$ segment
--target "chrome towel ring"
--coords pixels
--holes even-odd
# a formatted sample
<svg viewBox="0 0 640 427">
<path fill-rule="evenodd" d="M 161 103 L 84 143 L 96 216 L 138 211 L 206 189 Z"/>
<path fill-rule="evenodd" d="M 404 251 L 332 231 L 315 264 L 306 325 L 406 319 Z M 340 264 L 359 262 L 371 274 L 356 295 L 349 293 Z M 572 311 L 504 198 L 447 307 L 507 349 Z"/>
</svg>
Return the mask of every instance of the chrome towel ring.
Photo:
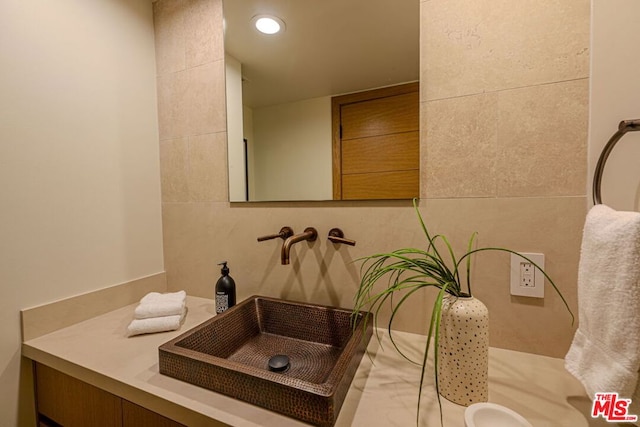
<svg viewBox="0 0 640 427">
<path fill-rule="evenodd" d="M 640 119 L 635 119 L 633 120 L 624 120 L 619 123 L 618 129 L 608 141 L 600 155 L 595 169 L 593 183 L 593 199 L 595 204 L 601 204 L 601 183 L 604 167 L 607 160 L 616 143 L 628 132 L 636 131 L 640 131 Z"/>
</svg>

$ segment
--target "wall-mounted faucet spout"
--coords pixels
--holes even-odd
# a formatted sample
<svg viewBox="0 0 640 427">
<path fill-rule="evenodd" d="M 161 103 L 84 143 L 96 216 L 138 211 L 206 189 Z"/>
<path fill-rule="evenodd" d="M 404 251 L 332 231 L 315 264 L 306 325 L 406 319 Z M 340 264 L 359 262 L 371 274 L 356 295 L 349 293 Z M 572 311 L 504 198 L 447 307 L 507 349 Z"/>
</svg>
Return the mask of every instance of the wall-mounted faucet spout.
<svg viewBox="0 0 640 427">
<path fill-rule="evenodd" d="M 316 240 L 318 234 L 316 229 L 312 227 L 307 227 L 304 232 L 288 237 L 284 242 L 281 251 L 281 265 L 288 265 L 289 263 L 290 249 L 292 245 L 296 243 L 304 240 L 311 241 L 311 242 Z"/>
</svg>

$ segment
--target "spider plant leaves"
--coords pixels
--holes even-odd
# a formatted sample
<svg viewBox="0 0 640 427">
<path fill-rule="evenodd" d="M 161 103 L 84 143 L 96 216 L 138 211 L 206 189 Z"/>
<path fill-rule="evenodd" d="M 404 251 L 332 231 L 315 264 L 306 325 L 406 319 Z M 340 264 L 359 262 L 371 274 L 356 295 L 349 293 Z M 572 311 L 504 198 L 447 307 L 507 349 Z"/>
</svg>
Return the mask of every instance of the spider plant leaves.
<svg viewBox="0 0 640 427">
<path fill-rule="evenodd" d="M 466 275 L 468 295 L 470 296 L 472 295 L 471 288 L 471 279 L 470 281 L 471 273 L 471 257 L 467 257 L 466 260 Z M 474 232 L 471 237 L 467 248 L 467 254 L 471 252 L 473 249 L 473 244 L 476 237 L 478 233 Z M 459 262 L 455 263 L 459 265 Z"/>
<path fill-rule="evenodd" d="M 438 287 L 441 289 L 446 288 L 446 285 L 441 288 L 438 284 L 428 283 L 423 283 L 416 285 L 412 286 L 412 289 L 403 296 L 398 304 L 394 306 L 390 317 L 388 323 L 388 332 L 389 338 L 394 347 L 399 354 L 404 358 L 412 363 L 420 365 L 419 363 L 414 361 L 404 354 L 397 344 L 394 338 L 393 339 L 392 325 L 394 318 L 399 311 L 401 306 L 411 295 L 422 288 L 430 286 Z"/>
<path fill-rule="evenodd" d="M 439 392 L 438 367 L 438 352 L 439 334 L 441 317 L 442 303 L 447 287 L 446 285 L 440 289 L 434 304 L 430 321 L 421 368 L 420 382 L 418 392 L 418 398 L 416 416 L 416 426 L 419 426 L 420 413 L 420 409 L 425 373 L 427 365 L 430 345 L 433 338 L 434 343 L 434 379 L 438 404 L 439 408 L 441 425 L 443 424 L 443 419 L 441 399 Z"/>
<path fill-rule="evenodd" d="M 357 259 L 356 262 L 361 262 L 360 271 L 361 282 L 354 298 L 354 314 L 369 308 L 378 343 L 382 346 L 378 323 L 383 307 L 390 303 L 391 311 L 386 327 L 393 347 L 404 359 L 421 366 L 420 382 L 418 392 L 418 407 L 416 420 L 418 424 L 420 415 L 420 405 L 430 348 L 433 343 L 433 355 L 435 387 L 442 425 L 443 419 L 438 372 L 438 348 L 443 299 L 447 293 L 455 297 L 472 297 L 471 276 L 471 255 L 484 251 L 500 251 L 519 255 L 540 270 L 561 299 L 571 316 L 573 325 L 574 316 L 566 300 L 549 275 L 530 259 L 510 249 L 496 247 L 474 248 L 477 236 L 476 231 L 470 236 L 465 253 L 461 256 L 457 257 L 449 240 L 442 234 L 431 235 L 417 206 L 417 198 L 412 201 L 426 241 L 426 250 L 415 248 L 404 248 L 375 254 Z M 410 298 L 417 294 L 421 289 L 437 288 L 438 292 L 432 307 L 425 347 L 421 362 L 414 361 L 401 349 L 393 335 L 392 325 Z M 466 274 L 466 287 L 463 291 L 461 268 Z M 395 292 L 400 292 L 398 302 L 394 301 Z"/>
<path fill-rule="evenodd" d="M 386 253 L 373 255 L 355 260 L 363 262 L 361 269 L 361 284 L 356 295 L 356 300 L 361 299 L 363 295 L 370 291 L 381 278 L 388 275 L 388 287 L 391 288 L 403 283 L 402 275 L 408 272 L 412 272 L 416 274 L 411 280 L 415 280 L 419 277 L 431 280 L 441 285 L 448 283 L 453 285 L 448 292 L 456 295 L 461 292 L 459 275 L 456 268 L 452 271 L 442 260 L 437 258 L 434 254 L 417 249 L 409 248 Z"/>
<path fill-rule="evenodd" d="M 517 255 L 524 259 L 531 264 L 540 271 L 549 282 L 553 288 L 560 298 L 569 313 L 571 317 L 571 325 L 573 326 L 575 322 L 575 317 L 568 303 L 563 295 L 555 283 L 547 273 L 537 264 L 529 258 L 516 251 L 505 248 L 497 247 L 484 247 L 470 250 L 459 259 L 458 263 L 462 262 L 466 258 L 468 263 L 470 256 L 476 253 L 486 251 L 499 251 Z"/>
</svg>

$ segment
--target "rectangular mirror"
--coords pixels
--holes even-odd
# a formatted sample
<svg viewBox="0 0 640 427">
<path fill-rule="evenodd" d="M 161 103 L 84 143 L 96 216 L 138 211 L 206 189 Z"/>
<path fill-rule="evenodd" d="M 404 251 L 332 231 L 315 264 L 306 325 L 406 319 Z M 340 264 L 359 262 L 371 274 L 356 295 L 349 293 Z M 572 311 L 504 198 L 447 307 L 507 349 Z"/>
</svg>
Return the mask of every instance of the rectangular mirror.
<svg viewBox="0 0 640 427">
<path fill-rule="evenodd" d="M 415 104 L 415 113 L 399 109 L 367 114 L 374 127 L 383 127 L 380 117 L 416 116 L 410 127 L 391 125 L 389 132 L 383 129 L 375 135 L 365 132 L 356 138 L 358 142 L 340 147 L 341 122 L 336 120 L 344 95 L 370 91 L 377 108 L 385 108 L 390 102 L 374 100 L 380 88 L 394 87 L 419 80 L 419 0 L 327 0 L 319 2 L 280 0 L 224 0 L 229 173 L 230 202 L 409 198 L 417 195 L 417 182 L 415 193 L 394 190 L 408 176 L 415 181 L 419 175 L 418 144 L 418 91 L 414 82 L 415 94 L 402 97 Z M 275 17 L 282 30 L 275 34 L 262 34 L 254 26 L 257 19 L 266 15 Z M 415 149 L 397 149 L 398 132 L 409 132 L 406 137 L 416 143 Z M 342 152 L 350 158 L 367 158 L 369 163 L 366 170 L 360 165 L 343 167 Z M 350 190 L 341 192 L 341 186 L 353 181 L 369 189 L 349 198 Z M 396 168 L 410 167 L 412 171 L 389 171 L 390 163 Z M 391 154 L 381 154 L 381 147 L 394 148 Z M 379 197 L 371 192 L 376 186 L 384 190 Z M 375 158 L 396 159 L 392 162 L 377 162 Z M 379 111 L 366 107 L 361 111 Z"/>
</svg>

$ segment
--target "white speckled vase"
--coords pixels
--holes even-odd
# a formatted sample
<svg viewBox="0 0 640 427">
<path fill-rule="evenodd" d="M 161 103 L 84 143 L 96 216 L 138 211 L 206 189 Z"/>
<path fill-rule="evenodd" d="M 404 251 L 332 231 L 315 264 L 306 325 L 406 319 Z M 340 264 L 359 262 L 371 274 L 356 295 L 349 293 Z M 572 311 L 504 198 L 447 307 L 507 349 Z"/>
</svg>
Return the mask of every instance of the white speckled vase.
<svg viewBox="0 0 640 427">
<path fill-rule="evenodd" d="M 438 349 L 438 379 L 440 395 L 457 404 L 468 406 L 475 403 L 488 401 L 488 364 L 489 322 L 488 309 L 482 302 L 473 297 L 456 297 L 447 294 L 443 300 Z"/>
</svg>

